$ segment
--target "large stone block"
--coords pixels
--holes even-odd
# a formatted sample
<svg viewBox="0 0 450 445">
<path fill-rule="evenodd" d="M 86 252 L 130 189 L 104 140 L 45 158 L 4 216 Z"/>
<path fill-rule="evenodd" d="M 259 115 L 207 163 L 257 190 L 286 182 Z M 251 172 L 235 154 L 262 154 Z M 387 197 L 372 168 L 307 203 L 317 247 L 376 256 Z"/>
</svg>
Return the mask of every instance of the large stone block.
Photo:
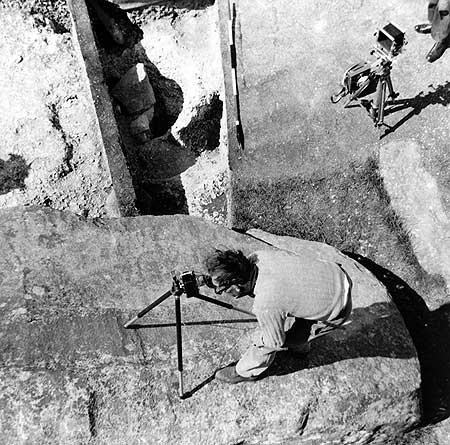
<svg viewBox="0 0 450 445">
<path fill-rule="evenodd" d="M 347 443 L 364 443 L 370 440 L 385 440 L 412 427 L 420 420 L 420 373 L 416 352 L 400 315 L 383 286 L 364 268 L 327 245 L 255 232 L 249 237 L 193 217 L 175 216 L 123 218 L 107 220 L 87 220 L 72 214 L 37 208 L 14 208 L 0 213 L 0 357 L 0 427 L 5 443 L 121 444 L 125 443 L 172 444 L 296 443 L 321 444 L 343 440 Z M 309 358 L 300 360 L 283 353 L 278 355 L 269 377 L 258 382 L 227 386 L 213 380 L 215 369 L 237 359 L 247 346 L 255 325 L 248 317 L 199 300 L 182 298 L 185 388 L 191 396 L 183 401 L 177 396 L 176 349 L 173 302 L 171 297 L 141 319 L 145 329 L 123 329 L 124 323 L 170 287 L 170 270 L 202 270 L 201 261 L 207 251 L 218 245 L 241 249 L 246 253 L 263 247 L 274 248 L 254 236 L 280 247 L 298 250 L 307 256 L 333 258 L 344 264 L 354 283 L 354 313 L 352 322 L 346 329 L 315 340 Z M 249 301 L 241 303 L 248 309 L 252 307 Z"/>
</svg>

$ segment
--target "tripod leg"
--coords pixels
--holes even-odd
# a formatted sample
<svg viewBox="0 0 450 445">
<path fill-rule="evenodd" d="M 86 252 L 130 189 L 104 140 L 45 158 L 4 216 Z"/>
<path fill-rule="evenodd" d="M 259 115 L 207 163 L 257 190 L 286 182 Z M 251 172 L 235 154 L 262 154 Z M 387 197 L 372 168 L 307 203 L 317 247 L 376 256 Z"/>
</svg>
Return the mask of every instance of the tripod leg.
<svg viewBox="0 0 450 445">
<path fill-rule="evenodd" d="M 219 300 L 214 299 L 201 294 L 197 294 L 199 295 L 196 295 L 196 298 L 212 303 L 225 308 L 234 310 L 249 315 L 254 316 L 256 315 L 251 312 L 246 310 L 232 305 L 228 303 L 223 302 Z"/>
<path fill-rule="evenodd" d="M 389 92 L 389 96 L 391 99 L 395 99 L 398 95 L 399 94 L 395 93 L 390 75 L 388 76 L 387 76 L 386 80 Z"/>
<path fill-rule="evenodd" d="M 371 102 L 369 113 L 376 126 L 377 124 L 379 115 L 379 111 L 381 103 L 382 95 L 382 91 L 383 85 L 381 76 L 377 78 L 377 83 L 375 92 L 373 100 Z"/>
<path fill-rule="evenodd" d="M 376 123 L 377 127 L 383 125 L 384 121 L 384 115 L 386 96 L 386 83 L 387 83 L 385 79 L 384 78 L 381 82 L 381 89 L 380 96 L 381 94 L 380 101 L 378 117 Z"/>
<path fill-rule="evenodd" d="M 350 104 L 353 100 L 357 100 L 365 89 L 366 89 L 370 82 L 368 79 L 367 81 L 362 84 L 358 89 L 357 91 L 350 95 L 349 99 L 347 101 L 344 106 L 344 108 L 348 108 Z"/>
<path fill-rule="evenodd" d="M 145 314 L 158 305 L 168 298 L 172 295 L 172 291 L 167 291 L 166 293 L 142 310 L 133 318 L 126 323 L 124 324 L 124 328 L 127 328 L 140 318 L 144 316 Z"/>
<path fill-rule="evenodd" d="M 182 398 L 184 397 L 183 380 L 183 370 L 182 347 L 182 342 L 181 319 L 181 311 L 180 296 L 175 294 L 175 304 L 176 326 L 177 352 L 178 367 L 179 387 L 179 397 Z"/>
</svg>

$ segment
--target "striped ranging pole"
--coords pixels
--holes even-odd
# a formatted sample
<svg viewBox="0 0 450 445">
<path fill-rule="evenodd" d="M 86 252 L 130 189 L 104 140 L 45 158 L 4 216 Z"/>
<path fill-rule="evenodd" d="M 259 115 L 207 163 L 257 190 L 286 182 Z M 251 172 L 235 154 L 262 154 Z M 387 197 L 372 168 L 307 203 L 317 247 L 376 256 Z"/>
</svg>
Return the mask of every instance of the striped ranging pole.
<svg viewBox="0 0 450 445">
<path fill-rule="evenodd" d="M 228 13 L 229 17 L 228 24 L 228 32 L 231 62 L 232 88 L 236 106 L 236 119 L 235 123 L 237 140 L 241 150 L 244 149 L 244 136 L 240 113 L 240 108 L 237 73 L 237 54 L 236 52 L 235 37 L 236 4 L 235 0 L 228 0 Z"/>
</svg>

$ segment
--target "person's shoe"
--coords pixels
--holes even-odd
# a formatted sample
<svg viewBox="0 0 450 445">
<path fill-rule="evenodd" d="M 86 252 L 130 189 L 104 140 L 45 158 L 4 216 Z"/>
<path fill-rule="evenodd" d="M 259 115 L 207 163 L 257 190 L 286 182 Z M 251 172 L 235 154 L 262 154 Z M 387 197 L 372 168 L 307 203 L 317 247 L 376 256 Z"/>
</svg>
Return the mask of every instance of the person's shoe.
<svg viewBox="0 0 450 445">
<path fill-rule="evenodd" d="M 443 41 L 440 41 L 435 43 L 428 53 L 426 57 L 427 61 L 431 63 L 432 63 L 440 58 L 444 53 L 448 47 L 447 43 Z"/>
<path fill-rule="evenodd" d="M 235 365 L 231 365 L 221 369 L 217 371 L 214 378 L 225 383 L 234 384 L 242 382 L 258 380 L 259 376 L 251 377 L 244 377 L 237 373 Z"/>
<path fill-rule="evenodd" d="M 421 34 L 430 34 L 431 32 L 431 24 L 429 23 L 425 23 L 423 24 L 419 24 L 414 26 L 415 31 Z"/>
</svg>

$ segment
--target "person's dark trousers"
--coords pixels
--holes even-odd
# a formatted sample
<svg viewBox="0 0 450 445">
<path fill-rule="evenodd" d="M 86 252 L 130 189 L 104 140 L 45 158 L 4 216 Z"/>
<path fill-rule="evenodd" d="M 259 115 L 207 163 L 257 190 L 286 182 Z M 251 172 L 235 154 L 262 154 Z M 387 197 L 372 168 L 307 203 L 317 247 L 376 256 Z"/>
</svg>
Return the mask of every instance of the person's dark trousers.
<svg viewBox="0 0 450 445">
<path fill-rule="evenodd" d="M 430 0 L 428 6 L 428 18 L 431 25 L 431 36 L 436 42 L 427 54 L 426 59 L 431 63 L 439 59 L 444 53 L 449 46 L 450 32 L 450 0 Z"/>
<path fill-rule="evenodd" d="M 286 333 L 286 338 L 284 346 L 293 351 L 304 352 L 306 353 L 309 350 L 308 339 L 311 333 L 311 327 L 317 322 L 300 318 L 295 318 L 294 322 L 290 329 Z"/>
<path fill-rule="evenodd" d="M 426 59 L 431 63 L 439 59 L 450 46 L 450 36 L 449 36 L 444 39 L 436 42 L 427 54 Z"/>
</svg>

